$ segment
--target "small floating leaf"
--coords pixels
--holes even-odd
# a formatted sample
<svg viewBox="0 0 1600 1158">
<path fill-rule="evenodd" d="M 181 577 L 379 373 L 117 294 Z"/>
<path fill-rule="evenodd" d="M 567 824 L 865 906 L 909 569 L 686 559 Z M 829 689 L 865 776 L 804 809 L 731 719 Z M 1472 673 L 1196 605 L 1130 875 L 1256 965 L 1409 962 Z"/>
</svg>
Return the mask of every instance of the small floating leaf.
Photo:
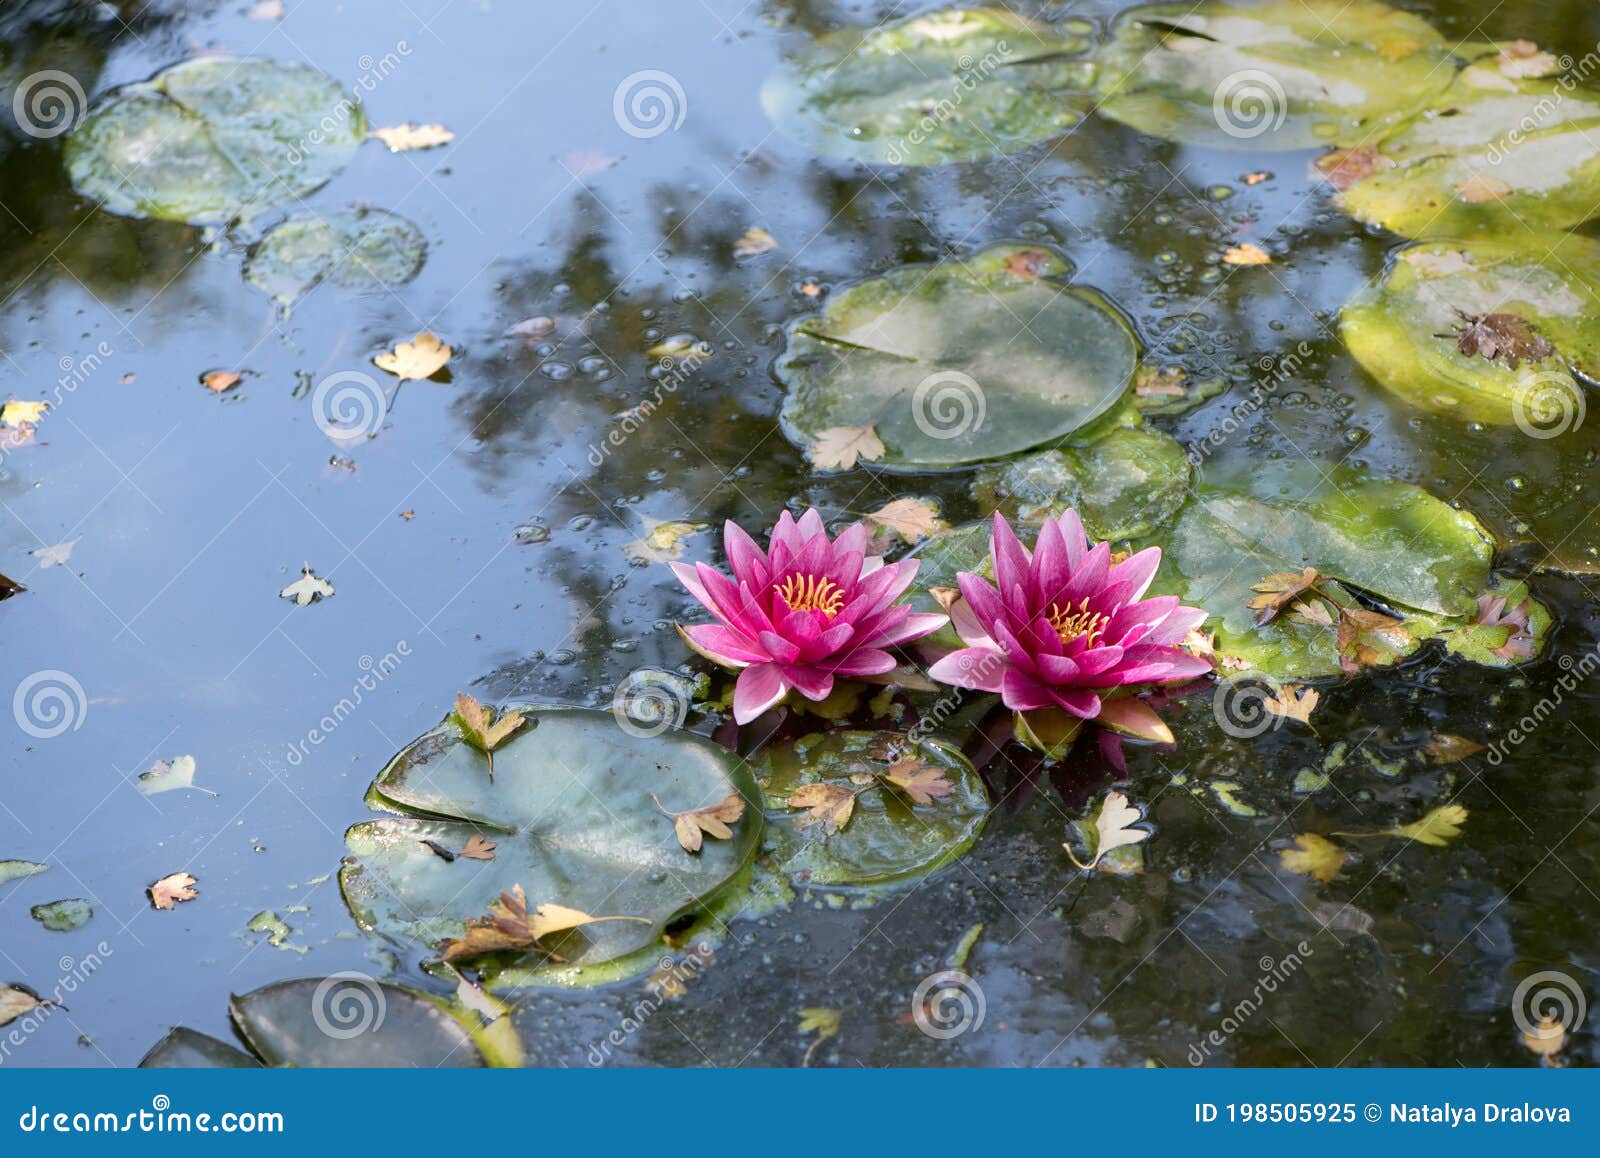
<svg viewBox="0 0 1600 1158">
<path fill-rule="evenodd" d="M 1107 854 L 1120 847 L 1141 843 L 1151 835 L 1149 829 L 1134 827 L 1143 821 L 1143 813 L 1131 804 L 1122 792 L 1114 790 L 1107 794 L 1094 821 L 1095 840 L 1088 863 L 1079 861 L 1068 843 L 1063 846 L 1074 865 L 1084 871 L 1092 871 Z"/>
<path fill-rule="evenodd" d="M 411 342 L 399 342 L 392 351 L 376 355 L 373 359 L 374 364 L 402 381 L 427 379 L 442 370 L 452 357 L 453 349 L 430 332 L 424 331 L 417 333 Z"/>
<path fill-rule="evenodd" d="M 1284 849 L 1279 852 L 1281 866 L 1286 871 L 1302 875 L 1308 875 L 1320 882 L 1328 882 L 1337 876 L 1348 858 L 1348 853 L 1324 837 L 1313 833 L 1305 833 L 1294 836 L 1295 848 Z"/>
<path fill-rule="evenodd" d="M 155 909 L 162 910 L 171 910 L 176 902 L 186 902 L 194 899 L 200 894 L 193 886 L 197 883 L 196 878 L 186 872 L 178 872 L 162 878 L 148 887 L 147 892 Z"/>
<path fill-rule="evenodd" d="M 441 124 L 416 125 L 409 122 L 398 126 L 384 127 L 372 130 L 370 135 L 381 140 L 391 153 L 398 153 L 441 146 L 455 139 L 455 134 Z"/>
</svg>

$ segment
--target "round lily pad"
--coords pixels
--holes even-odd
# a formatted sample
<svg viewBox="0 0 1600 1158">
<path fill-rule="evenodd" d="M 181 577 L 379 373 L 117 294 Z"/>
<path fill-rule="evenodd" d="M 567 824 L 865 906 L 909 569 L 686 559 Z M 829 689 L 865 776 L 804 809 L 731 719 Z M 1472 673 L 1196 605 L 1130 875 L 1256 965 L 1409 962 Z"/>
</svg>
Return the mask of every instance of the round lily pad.
<svg viewBox="0 0 1600 1158">
<path fill-rule="evenodd" d="M 754 848 L 761 823 L 755 784 L 745 765 L 724 749 L 688 733 L 637 734 L 623 730 L 610 712 L 524 705 L 527 723 L 494 752 L 493 779 L 484 752 L 464 741 L 453 717 L 406 748 L 379 774 L 368 797 L 374 804 L 413 815 L 358 823 L 345 836 L 350 855 L 340 877 L 345 898 L 361 927 L 436 945 L 461 935 L 466 921 L 483 916 L 501 894 L 521 885 L 529 907 L 555 903 L 592 914 L 641 919 L 597 922 L 548 940 L 566 962 L 591 966 L 658 943 L 663 929 L 676 915 L 713 893 L 737 873 Z M 685 852 L 664 809 L 683 812 L 714 805 L 736 792 L 752 803 L 727 839 L 706 838 L 699 853 Z M 460 852 L 475 834 L 497 845 L 490 860 L 439 854 Z"/>
<path fill-rule="evenodd" d="M 419 228 L 404 217 L 379 209 L 354 207 L 326 215 L 306 214 L 292 216 L 271 229 L 251 250 L 243 269 L 245 279 L 281 302 L 292 302 L 323 281 L 353 291 L 380 290 L 409 282 L 421 270 L 426 254 L 426 241 Z"/>
<path fill-rule="evenodd" d="M 1084 446 L 1045 451 L 981 469 L 973 480 L 973 496 L 983 510 L 999 510 L 1024 522 L 1038 523 L 1071 507 L 1077 510 L 1089 535 L 1094 539 L 1119 540 L 1148 535 L 1171 518 L 1184 503 L 1192 469 L 1182 446 L 1173 438 L 1154 430 L 1117 428 Z"/>
<path fill-rule="evenodd" d="M 250 216 L 310 193 L 343 168 L 365 137 L 366 121 L 358 103 L 331 78 L 307 65 L 262 59 L 206 57 L 171 66 L 148 81 L 119 88 L 90 113 L 66 141 L 66 163 L 74 188 L 117 214 L 207 224 Z"/>
<path fill-rule="evenodd" d="M 249 1068 L 261 1066 L 307 1068 L 479 1068 L 488 1064 L 472 1030 L 440 1001 L 421 993 L 354 973 L 281 982 L 230 999 L 230 1013 L 236 1030 L 252 1052 L 247 1054 L 224 1042 L 182 1027 L 175 1028 L 140 1061 L 140 1068 Z"/>
<path fill-rule="evenodd" d="M 950 8 L 874 26 L 841 30 L 815 40 L 769 78 L 762 90 L 763 108 L 780 129 L 818 154 L 863 162 L 899 165 L 929 165 L 994 157 L 1058 135 L 1078 125 L 1092 102 L 1092 63 L 1069 58 L 1087 48 L 1088 40 L 995 8 Z"/>
<path fill-rule="evenodd" d="M 930 739 L 913 745 L 902 733 L 844 732 L 806 736 L 790 745 L 770 745 L 755 764 L 766 802 L 771 864 L 800 883 L 833 886 L 885 885 L 917 879 L 963 854 L 977 838 L 991 805 L 981 778 L 958 750 Z M 877 780 L 891 765 L 882 755 L 891 749 L 918 757 L 952 784 L 950 793 L 927 804 L 915 804 L 910 796 Z M 830 834 L 821 823 L 805 825 L 809 813 L 785 803 L 801 786 L 818 782 L 860 791 L 848 822 Z"/>
<path fill-rule="evenodd" d="M 1141 131 L 1185 144 L 1273 151 L 1369 141 L 1421 109 L 1448 84 L 1455 69 L 1443 37 L 1425 21 L 1373 0 L 1276 0 L 1263 4 L 1215 2 L 1159 4 L 1130 9 L 1116 19 L 1112 39 L 1099 54 L 1100 112 Z"/>
<path fill-rule="evenodd" d="M 1367 640 L 1381 663 L 1407 655 L 1449 621 L 1463 622 L 1476 614 L 1478 597 L 1487 589 L 1494 544 L 1478 519 L 1409 484 L 1374 477 L 1349 466 L 1323 469 L 1306 462 L 1276 462 L 1207 477 L 1159 539 L 1165 553 L 1151 592 L 1179 595 L 1186 604 L 1206 608 L 1218 655 L 1242 662 L 1223 668 L 1219 674 L 1307 678 L 1341 671 L 1334 625 L 1309 622 L 1287 610 L 1259 628 L 1254 624 L 1253 585 L 1270 575 L 1313 568 L 1335 584 L 1331 591 L 1344 606 L 1379 610 L 1403 621 L 1404 629 Z"/>
<path fill-rule="evenodd" d="M 1457 237 L 1570 227 L 1600 213 L 1600 93 L 1559 80 L 1516 76 L 1515 62 L 1490 57 L 1466 67 L 1424 113 L 1381 142 L 1368 156 L 1356 159 L 1359 172 L 1371 172 L 1338 193 L 1337 203 L 1353 216 L 1407 236 Z"/>
<path fill-rule="evenodd" d="M 93 907 L 88 900 L 76 898 L 61 900 L 31 907 L 31 916 L 49 930 L 60 932 L 70 932 L 82 927 L 90 920 L 93 914 Z"/>
<path fill-rule="evenodd" d="M 1516 424 L 1539 436 L 1553 437 L 1580 423 L 1585 409 L 1585 389 L 1570 371 L 1595 380 L 1600 368 L 1600 243 L 1577 236 L 1554 234 L 1509 241 L 1433 241 L 1404 247 L 1381 279 L 1357 294 L 1341 311 L 1341 333 L 1353 356 L 1383 385 L 1416 406 L 1468 420 L 1501 425 Z"/>
<path fill-rule="evenodd" d="M 835 293 L 820 312 L 793 321 L 773 372 L 789 391 L 780 416 L 786 435 L 800 446 L 814 447 L 823 431 L 872 427 L 884 448 L 874 466 L 909 470 L 960 466 L 1007 455 L 1071 434 L 1111 408 L 1125 392 L 1137 365 L 1138 345 L 1127 324 L 1096 290 L 1061 284 L 1072 268 L 1063 257 L 1044 249 L 1008 245 L 936 264 L 902 267 Z"/>
</svg>

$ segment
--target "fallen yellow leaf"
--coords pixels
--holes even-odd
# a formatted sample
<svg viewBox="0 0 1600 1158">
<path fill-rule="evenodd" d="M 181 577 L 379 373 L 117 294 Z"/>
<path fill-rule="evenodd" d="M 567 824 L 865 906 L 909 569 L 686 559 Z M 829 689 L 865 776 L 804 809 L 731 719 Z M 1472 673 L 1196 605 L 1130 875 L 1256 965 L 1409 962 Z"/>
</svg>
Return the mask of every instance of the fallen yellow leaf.
<svg viewBox="0 0 1600 1158">
<path fill-rule="evenodd" d="M 397 153 L 440 146 L 454 140 L 454 133 L 440 124 L 419 125 L 408 123 L 398 126 L 379 128 L 372 131 L 371 136 L 381 139 L 391 153 Z"/>
<path fill-rule="evenodd" d="M 1246 243 L 1236 246 L 1230 247 L 1224 252 L 1222 260 L 1225 264 L 1237 266 L 1249 266 L 1270 264 L 1272 260 L 1269 254 L 1257 246 L 1251 243 Z"/>
<path fill-rule="evenodd" d="M 391 351 L 373 357 L 374 364 L 403 381 L 427 379 L 440 371 L 450 360 L 454 350 L 430 332 L 424 331 L 417 334 L 411 342 L 401 342 Z"/>
</svg>

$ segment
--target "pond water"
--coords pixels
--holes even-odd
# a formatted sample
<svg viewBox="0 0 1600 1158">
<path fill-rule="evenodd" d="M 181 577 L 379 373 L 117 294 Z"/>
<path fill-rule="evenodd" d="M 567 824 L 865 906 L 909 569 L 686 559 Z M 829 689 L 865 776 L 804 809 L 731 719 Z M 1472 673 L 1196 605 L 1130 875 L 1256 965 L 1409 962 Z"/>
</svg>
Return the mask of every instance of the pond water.
<svg viewBox="0 0 1600 1158">
<path fill-rule="evenodd" d="M 704 672 L 671 625 L 704 618 L 665 565 L 629 554 L 659 520 L 765 529 L 785 506 L 845 520 L 907 495 L 934 499 L 952 524 L 982 517 L 969 472 L 815 471 L 778 425 L 784 325 L 854 280 L 1007 242 L 1058 250 L 1129 319 L 1150 361 L 1228 388 L 1185 414 L 1150 421 L 1186 445 L 1218 435 L 1207 471 L 1285 461 L 1344 462 L 1417 485 L 1475 514 L 1499 538 L 1498 573 L 1526 581 L 1554 618 L 1541 656 L 1513 671 L 1471 665 L 1430 644 L 1394 667 L 1322 681 L 1314 725 L 1228 735 L 1203 689 L 1172 706 L 1175 748 L 1129 747 L 1125 792 L 1149 814 L 1141 874 L 1077 873 L 1061 848 L 1115 777 L 1094 758 L 1054 765 L 962 733 L 995 805 L 974 847 L 921 881 L 871 894 L 806 886 L 780 911 L 734 921 L 686 992 L 628 1023 L 645 981 L 523 990 L 512 1015 L 532 1065 L 830 1065 L 1530 1065 L 1512 1004 L 1521 979 L 1551 969 L 1600 996 L 1599 686 L 1584 678 L 1550 711 L 1552 688 L 1600 644 L 1594 587 L 1599 439 L 1583 426 L 1549 442 L 1416 409 L 1357 365 L 1337 331 L 1339 307 L 1379 272 L 1403 239 L 1341 213 L 1308 165 L 1316 154 L 1170 144 L 1103 117 L 1004 156 L 900 169 L 818 157 L 767 119 L 759 94 L 770 72 L 831 27 L 869 24 L 915 6 L 726 0 L 563 4 L 449 0 L 284 2 L 282 18 L 241 3 L 20 1 L 0 13 L 0 67 L 7 91 L 44 68 L 69 73 L 90 100 L 206 51 L 308 63 L 358 91 L 371 126 L 444 123 L 449 145 L 395 153 L 370 140 L 302 206 L 325 213 L 362 204 L 407 218 L 427 241 L 420 272 L 380 289 L 321 284 L 284 310 L 241 275 L 247 247 L 276 216 L 228 230 L 112 214 L 73 191 L 64 136 L 35 136 L 0 113 L 0 367 L 7 398 L 52 400 L 31 444 L 7 450 L 0 473 L 0 571 L 28 589 L 1 604 L 0 692 L 44 674 L 68 689 L 66 730 L 16 725 L 0 773 L 0 858 L 47 863 L 47 872 L 0 885 L 0 980 L 50 992 L 91 953 L 102 963 L 4 1064 L 131 1066 L 174 1024 L 229 1039 L 228 998 L 283 979 L 353 971 L 443 994 L 420 945 L 361 932 L 341 897 L 337 872 L 372 777 L 467 691 L 482 701 L 610 707 L 617 687 L 641 669 Z M 1584 0 L 1443 0 L 1404 6 L 1454 41 L 1527 39 L 1579 59 L 1600 40 L 1600 12 Z M 425 329 L 453 346 L 447 374 L 398 386 L 375 437 L 338 445 L 318 427 L 315 384 L 344 371 L 388 380 L 370 359 Z M 1451 801 L 1470 811 L 1461 836 L 1442 847 L 1355 839 L 1356 858 L 1330 882 L 1284 872 L 1279 854 L 1296 834 L 1385 829 Z M 946 1038 L 918 1028 L 912 994 L 982 924 L 964 966 L 985 1008 L 982 1023 Z M 613 110 L 620 81 L 649 69 L 670 75 L 678 123 L 641 129 Z M 1439 733 L 1492 744 L 1543 701 L 1542 722 L 1498 761 L 1403 759 Z M 138 774 L 189 753 L 207 790 L 141 794 Z M 652 414 L 622 418 L 656 392 L 662 343 L 699 342 Z M 1105 26 L 1118 4 L 1015 5 L 1017 13 Z M 194 874 L 198 898 L 154 911 L 145 886 L 178 870 Z M 29 917 L 33 905 L 87 899 L 89 923 L 63 933 Z M 336 594 L 305 606 L 278 597 L 307 564 Z M 801 1009 L 843 1010 L 836 1037 L 801 1030 Z M 1594 1035 L 1575 1025 L 1562 1060 L 1581 1065 L 1600 1055 Z M 1270 266 L 1227 266 L 1222 251 L 1249 242 L 1272 254 Z M 770 232 L 777 249 L 736 259 L 732 247 L 750 227 Z M 687 537 L 684 557 L 723 563 L 715 531 Z M 281 946 L 246 926 L 267 911 L 292 929 Z M 828 725 L 791 713 L 775 743 Z M 221 394 L 200 384 L 215 369 L 244 375 Z M 1264 405 L 1235 416 L 1252 387 L 1271 382 Z M 1301 772 L 1327 767 L 1331 785 L 1308 792 Z M 720 720 L 697 709 L 687 726 L 710 735 Z"/>
</svg>

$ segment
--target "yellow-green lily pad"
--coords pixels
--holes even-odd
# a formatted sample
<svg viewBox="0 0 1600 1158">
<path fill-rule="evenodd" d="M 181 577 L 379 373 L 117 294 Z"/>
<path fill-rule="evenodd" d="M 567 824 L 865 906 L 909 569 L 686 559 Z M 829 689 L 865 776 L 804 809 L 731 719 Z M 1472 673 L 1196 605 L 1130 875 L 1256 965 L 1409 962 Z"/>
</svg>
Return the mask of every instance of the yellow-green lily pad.
<svg viewBox="0 0 1600 1158">
<path fill-rule="evenodd" d="M 1208 2 L 1159 4 L 1125 10 L 1115 21 L 1112 40 L 1099 52 L 1101 113 L 1151 135 L 1187 144 L 1275 151 L 1371 141 L 1420 110 L 1449 83 L 1455 67 L 1442 34 L 1421 19 L 1374 0 L 1275 0 L 1262 4 Z"/>
<path fill-rule="evenodd" d="M 1138 345 L 1127 323 L 1096 290 L 1063 284 L 1073 268 L 1061 255 L 1038 247 L 1006 245 L 931 265 L 906 266 L 833 293 L 822 310 L 794 321 L 773 372 L 789 391 L 780 416 L 786 435 L 799 446 L 812 447 L 826 430 L 872 427 L 884 449 L 873 466 L 909 470 L 962 466 L 1015 453 L 1069 435 L 1111 409 L 1126 390 L 1137 364 Z"/>
<path fill-rule="evenodd" d="M 325 215 L 308 213 L 292 216 L 277 225 L 252 247 L 243 269 L 244 279 L 283 303 L 292 302 L 323 282 L 351 291 L 380 290 L 408 283 L 423 267 L 427 245 L 420 229 L 404 217 L 379 209 L 353 207 Z"/>
<path fill-rule="evenodd" d="M 302 63 L 212 56 L 187 61 L 163 70 L 150 80 L 117 89 L 94 109 L 66 140 L 65 160 L 74 189 L 120 215 L 209 224 L 250 216 L 301 197 L 322 185 L 346 165 L 365 137 L 366 121 L 359 105 L 334 79 Z"/>
<path fill-rule="evenodd" d="M 819 37 L 768 78 L 760 94 L 765 111 L 781 130 L 820 155 L 878 164 L 929 165 L 994 157 L 1061 134 L 1079 124 L 1092 101 L 1092 63 L 1077 57 L 1089 41 L 998 8 L 945 8 L 866 28 L 848 28 Z"/>
<path fill-rule="evenodd" d="M 1586 406 L 1586 388 L 1573 374 L 1600 379 L 1600 243 L 1575 235 L 1547 234 L 1514 240 L 1432 241 L 1409 245 L 1398 252 L 1383 277 L 1354 296 L 1340 312 L 1341 333 L 1352 354 L 1378 382 L 1412 404 L 1434 412 L 1496 425 L 1517 425 L 1537 437 L 1556 437 L 1581 422 Z M 1523 341 L 1505 352 L 1463 340 L 1464 332 L 1477 321 Z"/>
</svg>

